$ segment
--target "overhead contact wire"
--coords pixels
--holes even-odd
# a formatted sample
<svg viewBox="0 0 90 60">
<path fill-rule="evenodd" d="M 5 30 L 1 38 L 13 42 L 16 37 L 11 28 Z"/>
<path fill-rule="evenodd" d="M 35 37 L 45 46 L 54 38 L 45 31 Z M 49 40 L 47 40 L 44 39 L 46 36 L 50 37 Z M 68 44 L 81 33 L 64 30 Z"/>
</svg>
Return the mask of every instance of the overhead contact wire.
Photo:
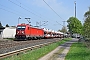
<svg viewBox="0 0 90 60">
<path fill-rule="evenodd" d="M 21 16 L 19 14 L 12 12 L 3 8 L 0 8 L 0 9 L 8 12 L 13 14 Z"/>
<path fill-rule="evenodd" d="M 50 5 L 43 0 L 46 5 L 58 16 L 63 20 L 64 20 L 64 19 L 60 17 L 60 16 L 54 9 L 50 7 Z"/>
<path fill-rule="evenodd" d="M 42 19 L 41 16 L 39 16 L 32 12 L 21 6 L 17 4 L 10 0 L 7 0 L 14 4 L 27 11 L 38 17 Z"/>
<path fill-rule="evenodd" d="M 17 11 L 8 7 L 5 6 L 0 4 L 2 6 L 11 10 L 13 10 L 16 11 L 16 12 L 21 13 L 21 14 L 17 14 L 22 16 L 27 15 L 23 13 L 21 13 L 21 12 Z M 5 11 L 6 9 L 4 9 Z M 16 15 L 17 13 L 15 13 Z M 3 8 L 2 9 L 3 9 Z M 14 13 L 14 12 L 13 13 Z M 21 14 L 22 14 L 22 15 Z M 24 15 L 23 14 L 24 14 Z"/>
</svg>

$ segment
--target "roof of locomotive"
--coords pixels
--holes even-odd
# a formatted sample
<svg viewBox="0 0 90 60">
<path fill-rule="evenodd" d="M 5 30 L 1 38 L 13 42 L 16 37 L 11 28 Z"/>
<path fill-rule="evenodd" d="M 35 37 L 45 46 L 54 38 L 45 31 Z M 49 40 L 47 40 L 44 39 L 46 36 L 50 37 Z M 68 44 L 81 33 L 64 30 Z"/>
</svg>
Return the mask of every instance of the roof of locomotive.
<svg viewBox="0 0 90 60">
<path fill-rule="evenodd" d="M 19 26 L 28 26 L 32 28 L 42 29 L 43 30 L 42 28 L 30 25 L 30 24 L 21 23 L 21 24 L 16 25 Z"/>
<path fill-rule="evenodd" d="M 18 26 L 25 26 L 29 25 L 30 26 L 29 24 L 22 23 L 17 25 Z"/>
</svg>

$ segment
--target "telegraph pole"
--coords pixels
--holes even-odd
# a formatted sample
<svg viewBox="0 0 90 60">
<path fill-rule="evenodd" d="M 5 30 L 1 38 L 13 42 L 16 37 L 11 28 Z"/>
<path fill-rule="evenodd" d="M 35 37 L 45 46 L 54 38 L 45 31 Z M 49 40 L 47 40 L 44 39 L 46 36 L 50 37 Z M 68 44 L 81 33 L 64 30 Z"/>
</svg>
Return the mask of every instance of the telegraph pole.
<svg viewBox="0 0 90 60">
<path fill-rule="evenodd" d="M 75 7 L 75 19 L 76 17 L 76 1 L 74 1 Z"/>
<path fill-rule="evenodd" d="M 63 21 L 63 27 L 65 27 L 65 22 L 67 21 Z"/>
<path fill-rule="evenodd" d="M 63 25 L 64 31 L 63 30 L 64 36 L 65 38 L 65 22 L 67 21 L 63 21 Z"/>
<path fill-rule="evenodd" d="M 90 8 L 89 6 L 89 10 L 90 12 Z"/>
<path fill-rule="evenodd" d="M 19 19 L 21 19 L 19 16 L 18 21 L 18 25 L 19 23 Z"/>
</svg>

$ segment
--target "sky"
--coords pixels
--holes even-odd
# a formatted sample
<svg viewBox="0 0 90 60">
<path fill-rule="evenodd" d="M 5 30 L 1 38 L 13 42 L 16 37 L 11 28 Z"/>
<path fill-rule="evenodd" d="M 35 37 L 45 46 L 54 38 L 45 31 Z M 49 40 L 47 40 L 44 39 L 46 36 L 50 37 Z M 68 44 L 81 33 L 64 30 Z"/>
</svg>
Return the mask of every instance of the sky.
<svg viewBox="0 0 90 60">
<path fill-rule="evenodd" d="M 67 21 L 70 17 L 75 16 L 75 6 L 74 2 L 76 1 L 76 16 L 83 24 L 84 20 L 84 13 L 89 10 L 90 4 L 90 0 L 0 0 L 0 20 L 3 26 L 5 26 L 7 24 L 10 26 L 17 26 L 18 22 L 19 19 L 19 23 L 28 23 L 28 21 L 24 18 L 30 18 L 30 22 L 31 22 L 30 24 L 34 26 L 39 25 L 37 26 L 42 25 L 39 27 L 46 28 L 53 30 L 57 30 L 56 31 L 60 29 L 62 29 L 63 25 L 64 25 L 63 22 L 63 21 Z M 67 26 L 67 22 L 65 22 L 65 26 Z M 20 17 L 21 19 L 18 18 Z"/>
</svg>

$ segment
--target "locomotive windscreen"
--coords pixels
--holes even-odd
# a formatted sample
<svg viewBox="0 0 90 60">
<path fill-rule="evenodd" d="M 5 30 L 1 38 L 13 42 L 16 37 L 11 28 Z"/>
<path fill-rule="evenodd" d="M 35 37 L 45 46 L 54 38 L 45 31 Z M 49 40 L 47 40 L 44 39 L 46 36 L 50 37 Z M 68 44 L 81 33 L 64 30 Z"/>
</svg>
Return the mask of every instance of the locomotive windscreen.
<svg viewBox="0 0 90 60">
<path fill-rule="evenodd" d="M 20 30 L 25 30 L 25 26 L 17 26 L 17 29 Z"/>
</svg>

